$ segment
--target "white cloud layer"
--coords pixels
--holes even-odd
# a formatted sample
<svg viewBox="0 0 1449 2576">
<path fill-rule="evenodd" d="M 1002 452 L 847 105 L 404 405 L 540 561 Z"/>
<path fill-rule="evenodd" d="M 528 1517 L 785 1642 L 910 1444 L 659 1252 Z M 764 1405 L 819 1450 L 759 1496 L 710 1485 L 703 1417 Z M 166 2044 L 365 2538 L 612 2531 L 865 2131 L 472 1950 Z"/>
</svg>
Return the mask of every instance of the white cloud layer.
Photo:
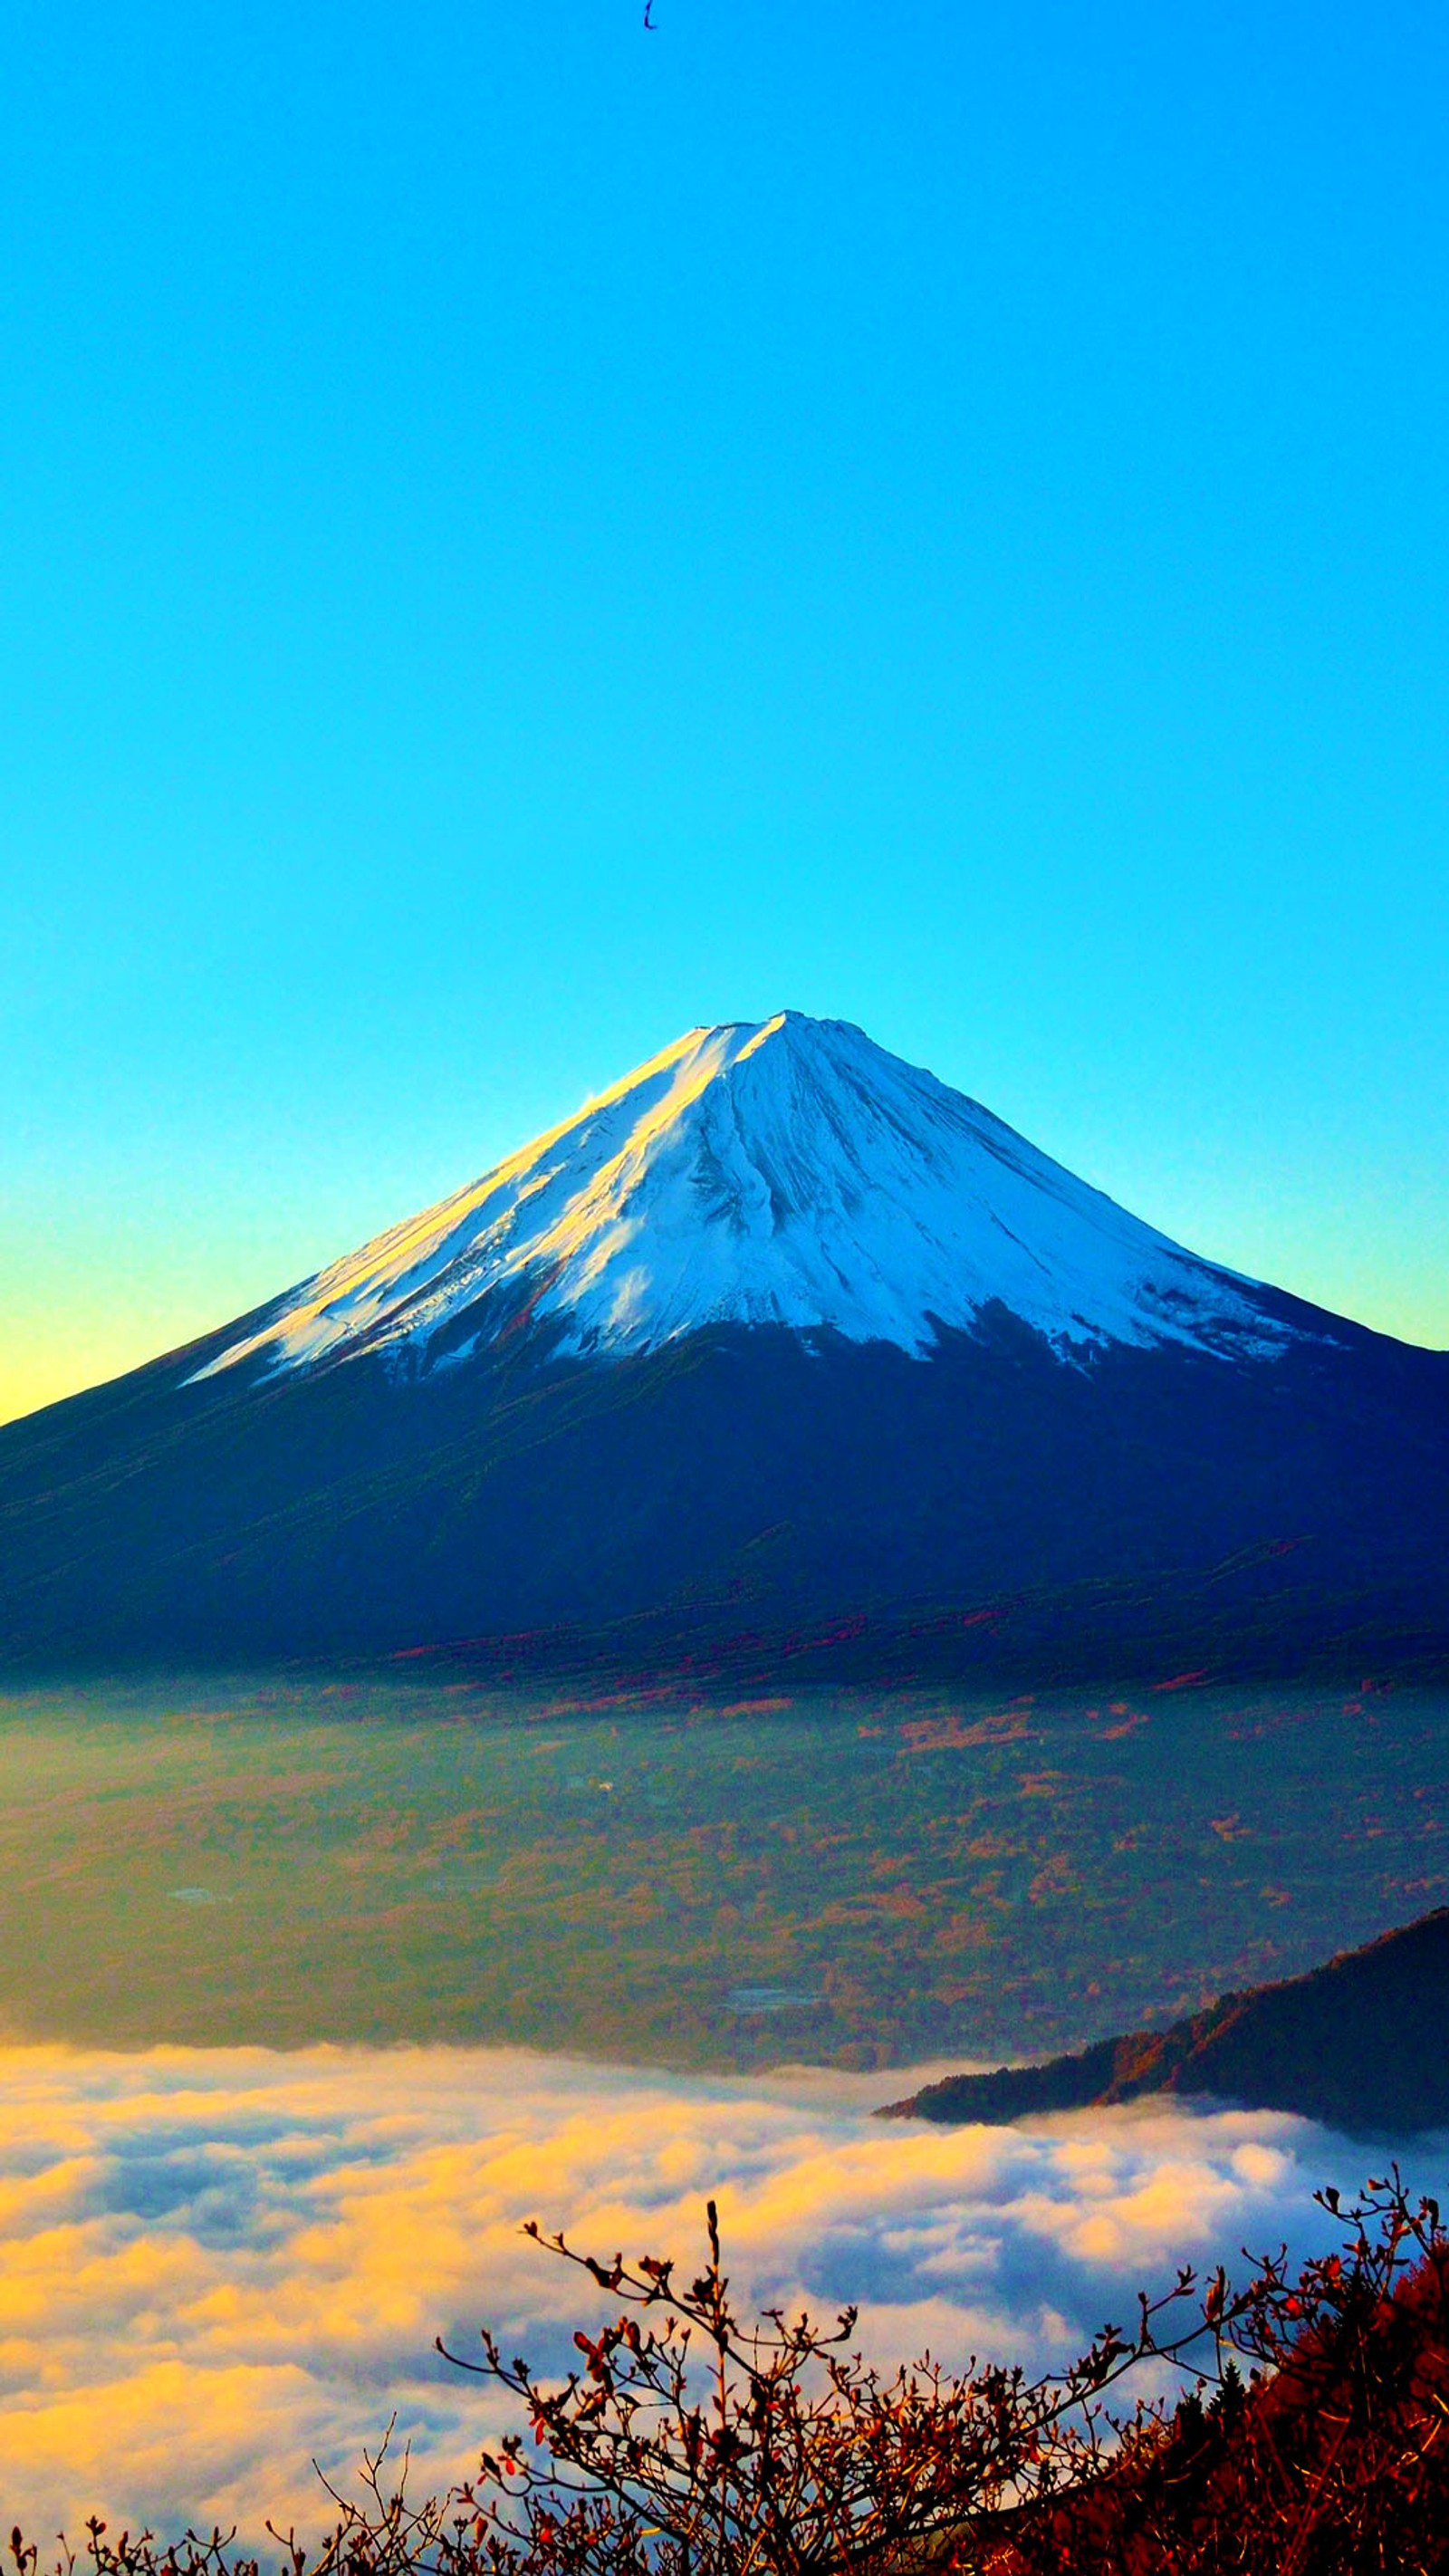
<svg viewBox="0 0 1449 2576">
<path fill-rule="evenodd" d="M 115 2524 L 235 2523 L 258 2536 L 264 2514 L 315 2532 L 322 2508 L 311 2458 L 342 2484 L 394 2409 L 427 2483 L 447 2482 L 472 2462 L 490 2409 L 487 2393 L 432 2355 L 436 2332 L 465 2349 L 483 2318 L 537 2361 L 562 2357 L 566 2326 L 588 2310 L 578 2279 L 519 2236 L 525 2217 L 561 2224 L 589 2249 L 699 2253 L 703 2198 L 718 2195 L 732 2275 L 747 2296 L 862 2306 L 862 2340 L 880 2359 L 913 2358 L 926 2344 L 954 2365 L 974 2352 L 1058 2360 L 1177 2263 L 1325 2233 L 1310 2195 L 1326 2179 L 1350 2188 L 1381 2160 L 1288 2116 L 1155 2110 L 1066 2117 L 1019 2130 L 939 2130 L 870 2120 L 866 2107 L 901 2078 L 736 2081 L 655 2077 L 500 2050 L 157 2051 L 136 2056 L 24 2048 L 0 2053 L 0 2509 L 42 2537 L 98 2508 Z M 1449 2160 L 1442 2146 L 1408 2160 L 1414 2185 L 1442 2188 Z"/>
</svg>

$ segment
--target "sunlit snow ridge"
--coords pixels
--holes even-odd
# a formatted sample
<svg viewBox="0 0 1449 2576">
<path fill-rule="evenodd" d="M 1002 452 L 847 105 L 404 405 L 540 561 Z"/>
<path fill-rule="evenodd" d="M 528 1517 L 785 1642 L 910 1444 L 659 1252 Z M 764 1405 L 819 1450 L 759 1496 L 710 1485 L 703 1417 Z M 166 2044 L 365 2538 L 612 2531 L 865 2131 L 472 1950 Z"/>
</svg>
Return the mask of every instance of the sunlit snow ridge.
<svg viewBox="0 0 1449 2576">
<path fill-rule="evenodd" d="M 254 1359 L 286 1371 L 379 1349 L 422 1366 L 464 1358 L 525 1314 L 552 1323 L 556 1349 L 606 1357 L 650 1350 L 710 1325 L 778 1325 L 927 1354 L 942 1328 L 970 1328 L 995 1300 L 1066 1355 L 1112 1342 L 1268 1356 L 1296 1336 L 1259 1306 L 1251 1283 L 1194 1257 L 1050 1160 L 980 1105 L 880 1048 L 852 1024 L 783 1012 L 766 1021 L 694 1030 L 458 1193 L 378 1237 L 287 1294 L 262 1328 L 226 1348 L 199 1377 Z"/>
</svg>

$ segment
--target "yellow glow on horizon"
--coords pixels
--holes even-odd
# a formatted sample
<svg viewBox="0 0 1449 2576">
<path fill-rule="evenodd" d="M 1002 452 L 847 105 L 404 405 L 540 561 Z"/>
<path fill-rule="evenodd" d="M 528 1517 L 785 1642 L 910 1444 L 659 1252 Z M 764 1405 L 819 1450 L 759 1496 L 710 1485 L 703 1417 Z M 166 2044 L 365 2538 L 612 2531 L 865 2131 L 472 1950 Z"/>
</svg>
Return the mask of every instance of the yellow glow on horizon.
<svg viewBox="0 0 1449 2576">
<path fill-rule="evenodd" d="M 165 1262 L 154 1255 L 129 1275 L 118 1251 L 95 1265 L 108 1282 L 100 1293 L 92 1276 L 75 1277 L 73 1265 L 57 1262 L 21 1283 L 0 1275 L 0 1425 L 110 1381 L 192 1341 L 259 1299 L 225 1278 L 225 1246 L 214 1283 L 205 1276 L 187 1278 L 180 1287 L 165 1275 Z"/>
<path fill-rule="evenodd" d="M 129 1372 L 174 1343 L 148 1341 L 144 1325 L 118 1323 L 108 1327 L 103 1319 L 53 1314 L 16 1321 L 11 1313 L 6 1316 L 6 1336 L 0 1348 L 0 1424 L 20 1418 Z M 27 1319 L 34 1321 L 31 1332 L 23 1330 Z"/>
</svg>

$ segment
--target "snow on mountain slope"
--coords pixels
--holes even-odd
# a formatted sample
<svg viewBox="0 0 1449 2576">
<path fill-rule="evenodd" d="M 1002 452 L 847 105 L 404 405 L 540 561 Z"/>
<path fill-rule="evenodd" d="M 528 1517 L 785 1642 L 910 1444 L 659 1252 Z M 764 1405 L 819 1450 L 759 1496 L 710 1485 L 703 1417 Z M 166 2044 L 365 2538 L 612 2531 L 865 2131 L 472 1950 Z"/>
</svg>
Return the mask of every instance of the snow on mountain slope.
<svg viewBox="0 0 1449 2576">
<path fill-rule="evenodd" d="M 380 1348 L 420 1366 L 443 1325 L 451 1361 L 494 1337 L 522 1306 L 555 1324 L 564 1350 L 606 1356 L 648 1350 L 709 1324 L 777 1324 L 927 1352 L 938 1326 L 967 1327 L 995 1299 L 1068 1355 L 1086 1345 L 1170 1343 L 1247 1356 L 1270 1356 L 1295 1336 L 1257 1304 L 1251 1283 L 1197 1259 L 1055 1164 L 981 1106 L 878 1047 L 853 1025 L 783 1013 L 765 1022 L 694 1030 L 476 1182 L 328 1268 L 283 1299 L 262 1330 L 228 1347 L 201 1376 L 250 1360 L 289 1370 Z"/>
</svg>

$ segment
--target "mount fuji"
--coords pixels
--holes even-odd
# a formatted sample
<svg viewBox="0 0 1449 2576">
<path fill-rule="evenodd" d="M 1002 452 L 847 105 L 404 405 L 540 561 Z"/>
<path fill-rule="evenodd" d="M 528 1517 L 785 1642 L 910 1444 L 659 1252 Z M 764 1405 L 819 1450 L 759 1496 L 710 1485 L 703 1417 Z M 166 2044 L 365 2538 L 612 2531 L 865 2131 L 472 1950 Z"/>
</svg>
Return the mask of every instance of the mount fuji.
<svg viewBox="0 0 1449 2576">
<path fill-rule="evenodd" d="M 783 1012 L 766 1021 L 694 1030 L 469 1186 L 187 1350 L 0 1431 L 0 1659 L 15 1670 L 165 1660 L 450 1653 L 506 1670 L 558 1668 L 746 1677 L 1000 1673 L 1081 1678 L 1342 1668 L 1439 1669 L 1449 1658 L 1449 1357 L 1398 1344 L 1192 1255 L 1069 1173 L 982 1107 L 840 1023 Z"/>
<path fill-rule="evenodd" d="M 924 1355 L 944 1328 L 970 1329 L 996 1303 L 1064 1353 L 1111 1342 L 1264 1352 L 1281 1349 L 1293 1330 L 1255 1304 L 1252 1285 L 1195 1259 L 1062 1170 L 979 1105 L 882 1050 L 851 1025 L 785 1012 L 765 1022 L 694 1030 L 481 1179 L 308 1281 L 197 1375 L 260 1360 L 270 1369 L 306 1368 L 371 1351 L 420 1369 L 486 1348 L 523 1313 L 555 1324 L 554 1349 L 603 1359 L 656 1349 L 713 1325 L 771 1325 Z"/>
</svg>

